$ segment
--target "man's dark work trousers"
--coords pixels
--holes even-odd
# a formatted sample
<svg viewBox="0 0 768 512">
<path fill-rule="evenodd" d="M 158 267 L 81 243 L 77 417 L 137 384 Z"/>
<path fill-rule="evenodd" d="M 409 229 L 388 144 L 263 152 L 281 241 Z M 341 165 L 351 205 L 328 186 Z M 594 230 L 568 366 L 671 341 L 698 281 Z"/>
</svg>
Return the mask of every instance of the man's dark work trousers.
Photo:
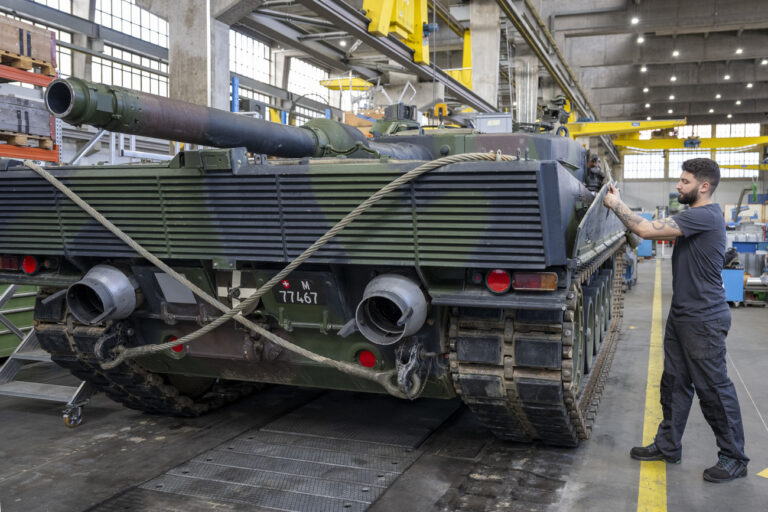
<svg viewBox="0 0 768 512">
<path fill-rule="evenodd" d="M 668 457 L 679 458 L 682 452 L 681 442 L 695 391 L 699 398 L 702 412 L 713 431 L 721 454 L 747 463 L 749 461 L 744 452 L 744 436 L 740 410 L 734 386 L 727 374 L 725 341 L 730 325 L 730 319 L 719 319 L 702 322 L 681 322 L 670 316 L 667 321 L 664 338 L 664 367 L 660 389 L 663 419 L 659 426 L 655 441 L 660 451 Z"/>
</svg>

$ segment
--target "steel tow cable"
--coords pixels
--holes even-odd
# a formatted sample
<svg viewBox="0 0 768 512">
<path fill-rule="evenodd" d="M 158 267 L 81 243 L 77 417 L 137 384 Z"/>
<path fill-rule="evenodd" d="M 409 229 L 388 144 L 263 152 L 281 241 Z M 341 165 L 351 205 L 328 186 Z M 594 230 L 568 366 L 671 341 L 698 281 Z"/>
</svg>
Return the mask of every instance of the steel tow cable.
<svg viewBox="0 0 768 512">
<path fill-rule="evenodd" d="M 30 160 L 25 160 L 24 165 L 38 174 L 141 256 L 166 273 L 206 302 L 225 313 L 199 329 L 171 342 L 127 348 L 121 344 L 115 348 L 116 355 L 113 360 L 101 362 L 101 367 L 105 369 L 115 368 L 126 359 L 139 357 L 168 350 L 175 346 L 184 345 L 199 337 L 204 335 L 230 320 L 236 321 L 279 346 L 314 361 L 334 368 L 344 373 L 377 382 L 391 395 L 402 398 L 407 398 L 392 381 L 397 369 L 382 371 L 370 370 L 360 366 L 331 359 L 294 344 L 244 317 L 241 313 L 252 305 L 336 235 L 383 197 L 405 184 L 432 170 L 451 164 L 475 161 L 512 161 L 518 158 L 496 152 L 483 153 L 469 153 L 445 157 L 425 163 L 403 174 L 380 189 L 356 207 L 309 247 L 248 298 L 231 309 L 187 279 L 144 248 L 50 173 Z"/>
</svg>

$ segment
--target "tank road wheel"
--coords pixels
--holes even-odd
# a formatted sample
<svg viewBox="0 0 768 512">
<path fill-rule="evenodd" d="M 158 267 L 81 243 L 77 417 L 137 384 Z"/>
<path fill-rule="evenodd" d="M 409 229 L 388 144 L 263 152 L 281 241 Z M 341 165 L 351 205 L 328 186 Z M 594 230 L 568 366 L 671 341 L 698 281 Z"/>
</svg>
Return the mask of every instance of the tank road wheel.
<svg viewBox="0 0 768 512">
<path fill-rule="evenodd" d="M 582 287 L 583 299 L 584 345 L 584 373 L 587 374 L 591 371 L 593 364 L 593 358 L 595 349 L 596 331 L 596 297 L 595 290 L 589 287 Z"/>
<path fill-rule="evenodd" d="M 567 297 L 567 308 L 564 321 L 562 376 L 564 388 L 575 397 L 579 393 L 584 374 L 584 342 L 585 338 L 584 317 L 584 299 L 580 284 L 572 284 Z"/>
<path fill-rule="evenodd" d="M 613 303 L 614 291 L 613 274 L 613 269 L 600 269 L 600 274 L 601 278 L 605 280 L 607 293 L 607 312 L 608 312 L 606 321 L 610 326 L 610 322 L 613 318 L 613 309 L 614 311 Z"/>
<path fill-rule="evenodd" d="M 593 356 L 599 352 L 603 337 L 604 314 L 603 301 L 603 288 L 602 284 L 599 280 L 593 279 L 591 285 L 583 287 L 583 293 L 592 299 L 594 328 L 593 335 Z M 591 365 L 588 367 L 591 369 Z"/>
<path fill-rule="evenodd" d="M 611 296 L 612 283 L 610 276 L 603 275 L 601 271 L 601 275 L 597 278 L 602 290 L 601 292 L 602 298 L 603 333 L 607 332 L 610 326 Z"/>
</svg>

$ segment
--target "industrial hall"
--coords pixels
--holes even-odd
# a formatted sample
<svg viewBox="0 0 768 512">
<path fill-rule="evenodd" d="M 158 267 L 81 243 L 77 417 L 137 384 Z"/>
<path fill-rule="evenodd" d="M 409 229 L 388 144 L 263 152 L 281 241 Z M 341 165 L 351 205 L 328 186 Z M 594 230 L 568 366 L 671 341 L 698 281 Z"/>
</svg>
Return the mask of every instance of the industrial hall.
<svg viewBox="0 0 768 512">
<path fill-rule="evenodd" d="M 0 512 L 765 512 L 768 508 L 768 391 L 763 380 L 768 354 L 768 0 L 0 0 Z"/>
</svg>

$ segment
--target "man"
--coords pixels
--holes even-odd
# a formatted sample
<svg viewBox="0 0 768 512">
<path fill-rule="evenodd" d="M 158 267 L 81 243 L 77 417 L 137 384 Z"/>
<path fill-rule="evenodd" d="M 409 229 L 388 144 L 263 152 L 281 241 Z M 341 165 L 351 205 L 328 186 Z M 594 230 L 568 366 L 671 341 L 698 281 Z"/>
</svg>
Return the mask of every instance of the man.
<svg viewBox="0 0 768 512">
<path fill-rule="evenodd" d="M 706 481 L 720 483 L 746 476 L 748 459 L 744 452 L 744 436 L 739 405 L 734 386 L 727 374 L 725 341 L 730 325 L 730 315 L 721 278 L 726 243 L 724 218 L 719 205 L 712 202 L 712 194 L 719 183 L 720 173 L 717 163 L 704 157 L 684 161 L 677 188 L 680 203 L 690 205 L 689 209 L 673 217 L 649 221 L 632 212 L 622 201 L 617 190 L 612 185 L 603 203 L 615 212 L 628 229 L 644 239 L 676 240 L 672 257 L 673 295 L 664 336 L 664 367 L 660 389 L 663 419 L 658 428 L 654 443 L 644 447 L 633 447 L 630 456 L 639 460 L 660 460 L 680 464 L 682 450 L 681 441 L 695 390 L 704 416 L 714 433 L 719 451 L 718 464 L 705 470 L 703 476 Z"/>
</svg>

